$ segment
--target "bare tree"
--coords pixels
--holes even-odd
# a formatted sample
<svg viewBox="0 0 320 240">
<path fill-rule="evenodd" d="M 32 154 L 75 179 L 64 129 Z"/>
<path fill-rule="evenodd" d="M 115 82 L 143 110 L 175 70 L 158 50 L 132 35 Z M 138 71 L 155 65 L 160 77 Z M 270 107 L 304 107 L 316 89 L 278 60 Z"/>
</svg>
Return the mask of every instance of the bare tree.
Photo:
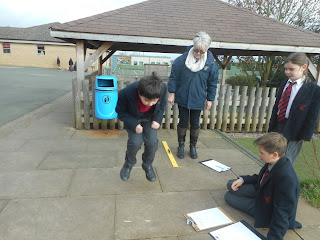
<svg viewBox="0 0 320 240">
<path fill-rule="evenodd" d="M 242 8 L 245 8 L 257 13 L 289 24 L 298 27 L 320 33 L 320 0 L 225 0 L 225 1 Z M 266 86 L 272 72 L 276 72 L 281 61 L 281 58 L 273 56 L 261 56 L 257 58 L 248 58 L 250 57 L 239 58 L 240 67 L 245 74 L 248 74 L 244 65 L 247 64 L 255 65 L 260 74 L 261 79 L 260 83 L 262 86 Z M 255 73 L 251 74 L 255 77 Z"/>
<path fill-rule="evenodd" d="M 313 31 L 318 32 L 320 31 L 320 0 L 226 0 L 230 3 L 239 7 L 248 9 L 262 15 L 272 18 L 276 19 L 294 26 L 299 27 Z"/>
</svg>

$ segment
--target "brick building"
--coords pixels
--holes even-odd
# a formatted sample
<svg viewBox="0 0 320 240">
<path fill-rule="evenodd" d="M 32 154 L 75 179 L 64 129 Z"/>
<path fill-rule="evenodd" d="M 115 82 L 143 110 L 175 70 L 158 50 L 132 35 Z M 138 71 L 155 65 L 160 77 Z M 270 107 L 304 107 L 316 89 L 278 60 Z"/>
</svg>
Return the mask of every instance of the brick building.
<svg viewBox="0 0 320 240">
<path fill-rule="evenodd" d="M 66 42 L 64 41 L 50 36 L 50 27 L 57 24 L 58 22 L 47 24 L 26 28 L 0 27 L 0 65 L 25 66 L 30 67 L 57 68 L 57 57 L 59 56 L 61 64 L 61 69 L 68 69 L 69 58 L 72 58 L 74 63 L 76 62 L 76 51 L 75 44 Z M 95 65 L 87 70 L 91 71 L 98 68 Z M 88 49 L 87 56 L 94 51 Z"/>
</svg>

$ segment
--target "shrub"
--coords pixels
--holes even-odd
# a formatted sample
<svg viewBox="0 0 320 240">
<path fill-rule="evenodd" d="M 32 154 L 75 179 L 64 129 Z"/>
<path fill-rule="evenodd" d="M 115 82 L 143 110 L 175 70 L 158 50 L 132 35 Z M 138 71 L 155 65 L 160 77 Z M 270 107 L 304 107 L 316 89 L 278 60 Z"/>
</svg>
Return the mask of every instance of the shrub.
<svg viewBox="0 0 320 240">
<path fill-rule="evenodd" d="M 256 81 L 254 77 L 243 75 L 236 75 L 231 77 L 230 77 L 226 79 L 226 83 L 233 86 L 247 86 L 252 87 L 256 85 Z"/>
</svg>

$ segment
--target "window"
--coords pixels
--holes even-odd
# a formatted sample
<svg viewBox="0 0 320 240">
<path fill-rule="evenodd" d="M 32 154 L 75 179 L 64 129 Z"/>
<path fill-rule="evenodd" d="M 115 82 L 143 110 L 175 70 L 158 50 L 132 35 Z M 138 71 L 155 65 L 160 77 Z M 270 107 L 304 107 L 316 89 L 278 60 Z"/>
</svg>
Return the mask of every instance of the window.
<svg viewBox="0 0 320 240">
<path fill-rule="evenodd" d="M 141 60 L 139 63 L 140 66 L 143 66 L 144 64 L 143 60 L 142 62 Z"/>
<path fill-rule="evenodd" d="M 3 53 L 10 54 L 11 53 L 10 44 L 3 44 L 5 43 L 2 44 L 3 48 Z"/>
<path fill-rule="evenodd" d="M 137 61 L 134 61 L 134 65 L 137 65 L 138 64 Z"/>
<path fill-rule="evenodd" d="M 45 55 L 45 50 L 44 45 L 37 45 L 38 51 L 38 55 Z"/>
<path fill-rule="evenodd" d="M 163 62 L 163 65 L 169 65 L 168 62 Z"/>
</svg>

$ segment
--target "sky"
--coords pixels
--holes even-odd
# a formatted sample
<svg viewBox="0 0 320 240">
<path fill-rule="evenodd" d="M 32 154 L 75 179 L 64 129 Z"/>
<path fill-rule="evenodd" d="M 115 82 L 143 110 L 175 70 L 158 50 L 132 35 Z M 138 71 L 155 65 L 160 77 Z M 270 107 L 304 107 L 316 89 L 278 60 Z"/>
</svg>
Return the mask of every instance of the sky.
<svg viewBox="0 0 320 240">
<path fill-rule="evenodd" d="M 51 1 L 43 0 L 0 0 L 0 27 L 29 27 L 44 24 L 55 22 L 63 23 L 98 14 L 145 1 L 146 0 L 79 0 L 72 1 L 68 0 L 49 0 Z"/>
<path fill-rule="evenodd" d="M 0 0 L 0 27 L 17 27 L 22 28 L 57 22 L 63 23 L 83 18 L 102 13 L 146 1 L 147 0 L 77 0 L 73 1 L 67 0 L 23 0 Z M 151 56 L 155 55 L 160 56 L 169 56 L 174 60 L 179 54 L 147 53 L 127 52 L 123 54 L 138 54 Z M 122 52 L 117 52 L 118 54 L 122 54 Z"/>
</svg>

